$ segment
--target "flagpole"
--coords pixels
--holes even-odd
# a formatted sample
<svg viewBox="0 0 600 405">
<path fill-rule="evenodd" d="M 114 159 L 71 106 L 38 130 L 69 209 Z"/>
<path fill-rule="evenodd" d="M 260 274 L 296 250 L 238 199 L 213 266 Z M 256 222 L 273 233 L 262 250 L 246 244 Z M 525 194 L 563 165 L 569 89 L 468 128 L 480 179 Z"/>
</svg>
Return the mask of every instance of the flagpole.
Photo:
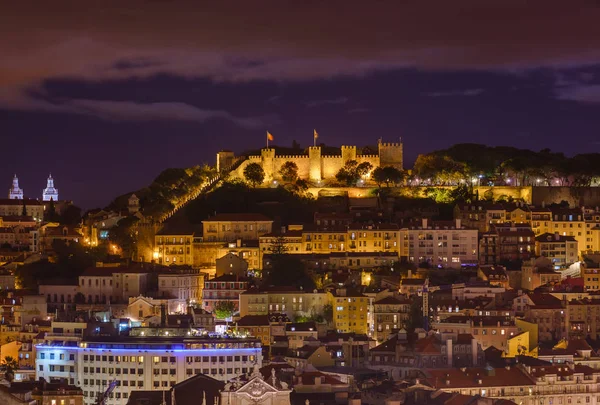
<svg viewBox="0 0 600 405">
<path fill-rule="evenodd" d="M 269 144 L 269 133 L 267 130 L 266 137 L 266 146 L 268 150 Z"/>
</svg>

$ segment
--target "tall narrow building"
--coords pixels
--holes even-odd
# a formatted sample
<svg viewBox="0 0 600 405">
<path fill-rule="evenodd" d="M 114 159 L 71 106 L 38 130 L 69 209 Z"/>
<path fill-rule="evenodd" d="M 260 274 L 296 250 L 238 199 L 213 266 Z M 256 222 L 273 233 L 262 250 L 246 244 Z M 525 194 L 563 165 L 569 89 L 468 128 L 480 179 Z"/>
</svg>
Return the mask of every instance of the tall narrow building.
<svg viewBox="0 0 600 405">
<path fill-rule="evenodd" d="M 58 201 L 58 191 L 59 190 L 54 187 L 54 180 L 50 174 L 47 180 L 47 186 L 43 191 L 43 201 Z"/>
<path fill-rule="evenodd" d="M 24 198 L 24 194 L 23 189 L 19 188 L 18 178 L 16 174 L 15 174 L 12 182 L 12 186 L 9 190 L 9 199 L 22 199 Z"/>
</svg>

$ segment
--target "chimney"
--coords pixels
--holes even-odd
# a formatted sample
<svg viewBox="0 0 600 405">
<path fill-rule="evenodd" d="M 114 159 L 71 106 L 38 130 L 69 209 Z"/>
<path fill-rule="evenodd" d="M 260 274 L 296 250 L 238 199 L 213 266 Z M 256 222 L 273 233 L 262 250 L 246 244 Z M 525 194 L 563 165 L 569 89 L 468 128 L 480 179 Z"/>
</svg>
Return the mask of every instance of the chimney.
<svg viewBox="0 0 600 405">
<path fill-rule="evenodd" d="M 560 234 L 557 232 L 555 232 L 555 240 L 558 241 L 560 240 Z"/>
<path fill-rule="evenodd" d="M 241 239 L 237 239 L 236 242 L 236 247 L 239 248 L 242 246 L 242 241 Z"/>
<path fill-rule="evenodd" d="M 422 227 L 423 229 L 427 229 L 428 225 L 428 219 L 426 218 L 422 218 Z"/>
<path fill-rule="evenodd" d="M 473 364 L 471 365 L 476 366 L 477 366 L 479 362 L 478 359 L 478 341 L 474 338 L 472 338 L 471 341 L 472 360 Z"/>
<path fill-rule="evenodd" d="M 166 311 L 165 304 L 161 304 L 161 308 L 160 306 L 161 312 L 161 326 L 164 327 L 166 326 Z"/>
<path fill-rule="evenodd" d="M 462 219 L 458 218 L 456 220 L 456 226 L 455 224 L 456 229 L 460 229 L 461 227 L 461 220 Z"/>
<path fill-rule="evenodd" d="M 447 363 L 448 367 L 452 367 L 453 365 L 453 344 L 452 339 L 447 339 L 446 344 L 446 349 Z"/>
</svg>

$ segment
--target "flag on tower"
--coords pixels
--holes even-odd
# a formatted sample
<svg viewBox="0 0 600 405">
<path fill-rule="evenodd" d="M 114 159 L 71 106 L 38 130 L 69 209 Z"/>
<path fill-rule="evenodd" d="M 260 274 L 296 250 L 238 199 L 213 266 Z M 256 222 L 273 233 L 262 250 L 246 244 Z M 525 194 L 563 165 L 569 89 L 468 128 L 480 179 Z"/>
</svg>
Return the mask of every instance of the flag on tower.
<svg viewBox="0 0 600 405">
<path fill-rule="evenodd" d="M 317 139 L 319 135 L 318 134 L 315 128 L 314 131 L 314 139 Z"/>
<path fill-rule="evenodd" d="M 273 141 L 274 139 L 273 135 L 268 131 L 266 132 L 268 141 Z"/>
</svg>

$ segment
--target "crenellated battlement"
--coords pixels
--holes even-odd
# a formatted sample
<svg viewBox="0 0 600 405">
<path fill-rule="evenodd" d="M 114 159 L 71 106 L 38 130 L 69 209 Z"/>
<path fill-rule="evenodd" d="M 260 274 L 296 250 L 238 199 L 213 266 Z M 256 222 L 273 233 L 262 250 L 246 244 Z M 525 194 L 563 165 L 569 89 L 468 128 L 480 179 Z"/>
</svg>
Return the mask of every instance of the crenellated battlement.
<svg viewBox="0 0 600 405">
<path fill-rule="evenodd" d="M 276 155 L 276 158 L 279 159 L 307 159 L 310 157 L 307 155 Z"/>
<path fill-rule="evenodd" d="M 357 155 L 356 158 L 371 159 L 376 159 L 380 157 L 379 155 L 364 155 L 360 154 L 362 155 Z"/>
<path fill-rule="evenodd" d="M 341 148 L 343 150 L 352 150 L 356 149 L 356 146 L 354 146 L 342 145 Z"/>
<path fill-rule="evenodd" d="M 378 144 L 382 147 L 401 147 L 404 145 L 401 143 L 392 143 L 382 142 Z"/>
</svg>

